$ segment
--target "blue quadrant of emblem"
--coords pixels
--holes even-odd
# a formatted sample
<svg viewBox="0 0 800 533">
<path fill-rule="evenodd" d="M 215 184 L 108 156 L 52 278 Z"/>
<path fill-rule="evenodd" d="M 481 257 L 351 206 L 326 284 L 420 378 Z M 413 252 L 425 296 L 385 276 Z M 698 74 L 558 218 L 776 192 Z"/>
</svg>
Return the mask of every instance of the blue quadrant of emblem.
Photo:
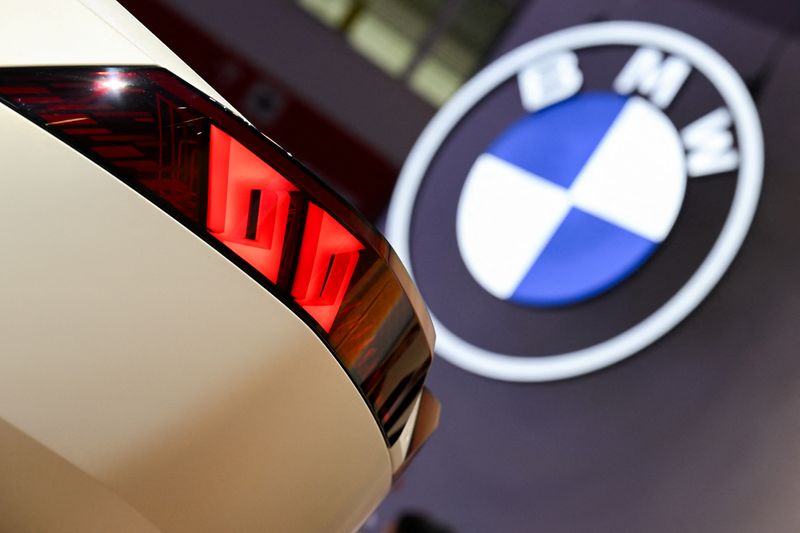
<svg viewBox="0 0 800 533">
<path fill-rule="evenodd" d="M 615 120 L 629 98 L 611 92 L 589 92 L 559 103 L 522 118 L 511 126 L 488 148 L 487 152 L 534 174 L 567 188 L 571 185 Z"/>
<path fill-rule="evenodd" d="M 565 305 L 591 297 L 604 291 L 628 276 L 653 254 L 659 243 L 653 242 L 581 210 L 573 208 L 510 298 L 515 303 L 539 306 Z"/>
</svg>

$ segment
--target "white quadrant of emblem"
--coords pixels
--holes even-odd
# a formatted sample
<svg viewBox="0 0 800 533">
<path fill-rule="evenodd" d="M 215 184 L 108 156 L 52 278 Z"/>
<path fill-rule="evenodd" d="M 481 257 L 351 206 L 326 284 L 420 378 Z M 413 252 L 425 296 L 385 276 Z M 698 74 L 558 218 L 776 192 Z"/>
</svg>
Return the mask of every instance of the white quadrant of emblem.
<svg viewBox="0 0 800 533">
<path fill-rule="evenodd" d="M 640 22 L 601 22 L 562 30 L 523 45 L 493 62 L 462 87 L 431 121 L 415 144 L 401 172 L 387 215 L 387 235 L 414 277 L 409 236 L 416 198 L 433 157 L 455 127 L 482 99 L 504 82 L 516 76 L 522 92 L 522 107 L 531 113 L 506 129 L 474 163 L 458 201 L 457 236 L 461 255 L 471 275 L 495 297 L 514 300 L 526 278 L 546 280 L 548 275 L 529 276 L 534 265 L 549 263 L 550 274 L 559 263 L 545 260 L 558 239 L 569 250 L 570 239 L 561 240 L 560 233 L 577 219 L 604 230 L 622 231 L 657 246 L 669 234 L 682 205 L 687 180 L 734 170 L 738 174 L 730 209 L 716 241 L 683 287 L 658 309 L 627 330 L 595 344 L 569 352 L 545 354 L 527 358 L 488 350 L 463 339 L 432 314 L 437 333 L 437 353 L 460 367 L 486 377 L 514 381 L 545 381 L 582 375 L 625 359 L 658 339 L 685 318 L 710 292 L 736 256 L 752 221 L 759 198 L 763 169 L 763 142 L 756 108 L 743 81 L 727 61 L 703 42 L 672 28 Z M 678 134 L 663 114 L 693 70 L 704 76 L 719 93 L 725 105 L 697 117 Z M 575 51 L 600 46 L 630 46 L 631 56 L 608 92 L 577 94 L 584 80 Z M 538 143 L 528 135 L 538 128 L 548 133 L 540 143 L 550 142 L 571 121 L 597 130 L 575 146 L 545 164 L 525 154 L 548 153 L 529 149 Z M 572 121 L 552 111 L 577 103 L 593 106 L 592 113 L 575 113 Z M 556 294 L 550 305 L 568 303 L 568 295 Z M 535 123 L 549 115 L 555 118 L 549 128 Z M 578 268 L 573 273 L 577 281 L 587 270 Z M 636 170 L 648 166 L 644 182 Z M 590 291 L 577 285 L 577 292 L 586 297 Z M 608 117 L 621 118 L 619 130 Z M 535 190 L 550 202 L 532 198 Z"/>
<path fill-rule="evenodd" d="M 684 199 L 686 180 L 684 150 L 678 133 L 670 120 L 657 108 L 642 98 L 635 96 L 629 98 L 616 120 L 583 168 L 570 192 L 576 206 L 658 244 L 668 236 L 677 218 Z"/>
</svg>

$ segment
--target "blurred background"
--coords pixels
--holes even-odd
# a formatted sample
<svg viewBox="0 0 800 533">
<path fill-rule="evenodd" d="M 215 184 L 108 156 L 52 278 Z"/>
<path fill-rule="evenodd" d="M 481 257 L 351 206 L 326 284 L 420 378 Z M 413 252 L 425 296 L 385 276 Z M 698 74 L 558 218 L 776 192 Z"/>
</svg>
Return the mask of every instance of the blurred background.
<svg viewBox="0 0 800 533">
<path fill-rule="evenodd" d="M 730 62 L 747 85 L 760 113 L 766 152 L 764 187 L 755 221 L 740 254 L 721 283 L 691 316 L 663 339 L 623 363 L 580 378 L 544 384 L 505 383 L 473 375 L 438 358 L 428 384 L 443 402 L 442 426 L 382 506 L 364 527 L 364 531 L 551 532 L 800 532 L 800 430 L 800 245 L 800 167 L 796 154 L 800 136 L 800 6 L 795 0 L 607 0 L 122 0 L 123 4 L 261 130 L 301 160 L 378 224 L 382 223 L 399 170 L 425 125 L 463 83 L 498 56 L 544 34 L 583 23 L 616 20 L 648 21 L 679 29 L 707 43 Z M 414 262 L 424 294 L 440 281 Z"/>
</svg>

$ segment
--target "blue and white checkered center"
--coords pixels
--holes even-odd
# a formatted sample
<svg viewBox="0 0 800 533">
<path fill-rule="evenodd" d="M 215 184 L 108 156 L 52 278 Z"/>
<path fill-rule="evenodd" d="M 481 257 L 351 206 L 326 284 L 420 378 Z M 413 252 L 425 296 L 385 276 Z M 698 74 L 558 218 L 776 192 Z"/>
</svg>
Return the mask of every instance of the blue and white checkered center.
<svg viewBox="0 0 800 533">
<path fill-rule="evenodd" d="M 501 299 L 532 306 L 559 306 L 581 301 L 610 289 L 634 273 L 654 252 L 671 231 L 683 202 L 687 180 L 684 150 L 678 132 L 663 112 L 642 97 L 589 91 L 522 118 L 505 130 L 473 164 L 459 199 L 456 228 L 460 253 L 471 275 L 488 292 Z"/>
</svg>

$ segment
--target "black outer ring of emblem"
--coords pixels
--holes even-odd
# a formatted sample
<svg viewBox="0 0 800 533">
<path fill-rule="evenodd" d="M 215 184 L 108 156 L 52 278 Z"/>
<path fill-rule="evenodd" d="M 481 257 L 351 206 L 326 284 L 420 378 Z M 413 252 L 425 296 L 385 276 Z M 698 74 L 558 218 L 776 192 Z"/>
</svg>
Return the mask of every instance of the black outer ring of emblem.
<svg viewBox="0 0 800 533">
<path fill-rule="evenodd" d="M 488 293 L 476 283 L 461 260 L 455 236 L 456 209 L 462 186 L 473 161 L 501 132 L 526 114 L 520 103 L 516 80 L 515 76 L 496 87 L 463 117 L 450 133 L 429 165 L 415 201 L 409 238 L 415 278 L 434 315 L 455 334 L 470 343 L 495 352 L 527 357 L 573 351 L 604 341 L 634 326 L 659 308 L 677 292 L 695 272 L 718 237 L 730 209 L 736 183 L 736 171 L 705 177 L 689 178 L 683 205 L 670 235 L 640 269 L 613 288 L 593 298 L 569 306 L 546 308 L 526 307 L 498 299 Z M 665 112 L 678 130 L 723 104 L 722 98 L 705 77 L 694 69 L 676 99 Z M 609 90 L 614 79 L 635 48 L 631 46 L 603 46 L 576 50 L 585 79 L 583 90 Z"/>
</svg>

